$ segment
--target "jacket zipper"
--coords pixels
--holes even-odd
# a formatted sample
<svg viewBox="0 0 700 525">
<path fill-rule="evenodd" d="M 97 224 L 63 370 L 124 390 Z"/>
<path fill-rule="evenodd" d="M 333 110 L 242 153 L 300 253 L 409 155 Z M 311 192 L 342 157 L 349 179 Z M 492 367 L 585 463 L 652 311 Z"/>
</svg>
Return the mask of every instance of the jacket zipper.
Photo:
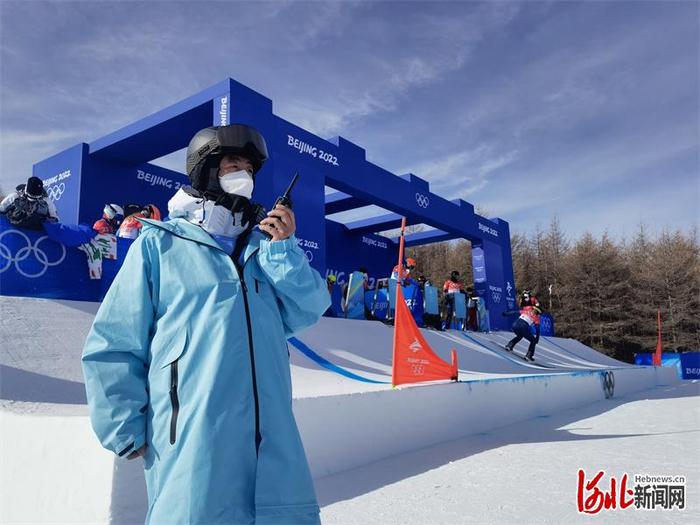
<svg viewBox="0 0 700 525">
<path fill-rule="evenodd" d="M 177 425 L 177 421 L 179 409 L 179 402 L 177 390 L 178 382 L 178 360 L 174 360 L 170 365 L 171 371 L 171 380 L 170 391 L 169 391 L 172 410 L 170 425 L 170 444 L 174 445 L 176 441 Z"/>
<path fill-rule="evenodd" d="M 129 445 L 122 450 L 123 451 L 118 452 L 118 456 L 121 457 L 123 457 L 127 452 L 131 452 L 134 445 L 134 444 L 133 440 Z"/>
<path fill-rule="evenodd" d="M 259 401 L 257 384 L 254 349 L 250 311 L 247 293 L 248 289 L 243 274 L 243 268 L 235 261 L 233 261 L 234 265 L 238 271 L 243 293 L 244 305 L 246 315 L 246 319 L 249 348 L 249 352 L 251 364 L 252 379 L 255 413 L 255 440 L 256 454 L 258 453 L 261 439 L 259 416 Z"/>
<path fill-rule="evenodd" d="M 239 275 L 239 278 L 242 286 L 246 318 L 252 374 L 252 378 L 255 410 L 255 435 L 256 455 L 258 452 L 261 441 L 261 437 L 259 421 L 259 404 L 255 366 L 255 360 L 253 347 L 252 328 L 247 294 L 248 290 L 243 275 L 243 269 L 238 263 L 232 255 L 231 259 Z M 171 367 L 171 385 L 170 396 L 173 407 L 173 414 L 171 420 L 171 425 L 170 440 L 171 444 L 175 444 L 177 415 L 179 408 L 179 401 L 177 395 L 177 362 L 173 362 L 174 368 L 174 373 Z M 168 230 L 172 234 L 177 237 L 195 242 L 199 242 L 187 237 Z M 199 243 L 209 246 L 211 246 L 205 243 Z M 174 390 L 173 387 L 173 376 L 174 378 Z"/>
</svg>

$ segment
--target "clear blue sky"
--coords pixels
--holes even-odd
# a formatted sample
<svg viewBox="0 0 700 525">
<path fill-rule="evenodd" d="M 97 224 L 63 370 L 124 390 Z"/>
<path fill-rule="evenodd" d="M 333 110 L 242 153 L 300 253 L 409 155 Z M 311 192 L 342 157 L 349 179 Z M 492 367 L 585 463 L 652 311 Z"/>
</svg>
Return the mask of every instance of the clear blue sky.
<svg viewBox="0 0 700 525">
<path fill-rule="evenodd" d="M 576 238 L 587 230 L 599 237 L 607 229 L 614 237 L 632 236 L 639 224 L 685 230 L 698 223 L 700 200 L 699 135 L 700 3 L 667 1 L 507 2 L 47 2 L 0 0 L 0 188 L 7 192 L 30 175 L 33 163 L 76 143 L 93 140 L 231 76 L 272 99 L 277 114 L 322 136 L 342 135 L 365 148 L 371 161 L 398 174 L 410 171 L 430 181 L 432 191 L 450 198 L 460 197 L 510 222 L 512 231 L 529 232 L 557 215 L 568 237 Z"/>
</svg>

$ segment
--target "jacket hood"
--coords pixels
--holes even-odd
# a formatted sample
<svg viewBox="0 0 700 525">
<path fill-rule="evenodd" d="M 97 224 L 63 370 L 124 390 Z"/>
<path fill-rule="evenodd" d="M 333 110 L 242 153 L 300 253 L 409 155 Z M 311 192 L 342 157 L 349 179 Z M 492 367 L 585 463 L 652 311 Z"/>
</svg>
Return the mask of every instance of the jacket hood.
<svg viewBox="0 0 700 525">
<path fill-rule="evenodd" d="M 194 242 L 206 245 L 221 252 L 227 253 L 212 236 L 203 229 L 189 222 L 183 218 L 177 218 L 166 221 L 158 221 L 142 218 L 136 219 L 143 224 L 143 231 L 153 228 L 164 230 L 176 236 L 187 239 Z M 257 230 L 253 230 L 248 238 L 247 245 L 244 252 L 244 259 L 246 262 L 252 254 L 259 249 L 261 241 L 266 240 L 265 236 Z"/>
</svg>

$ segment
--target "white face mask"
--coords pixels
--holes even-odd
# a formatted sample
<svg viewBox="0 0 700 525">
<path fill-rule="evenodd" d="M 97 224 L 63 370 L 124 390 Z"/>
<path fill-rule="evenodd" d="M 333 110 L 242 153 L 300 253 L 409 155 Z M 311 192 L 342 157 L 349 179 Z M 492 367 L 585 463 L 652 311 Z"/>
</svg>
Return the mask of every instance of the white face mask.
<svg viewBox="0 0 700 525">
<path fill-rule="evenodd" d="M 199 226 L 211 234 L 232 238 L 236 238 L 241 232 L 245 231 L 247 224 L 242 224 L 243 213 L 239 212 L 234 215 L 225 207 L 216 204 L 212 201 L 200 199 L 187 194 L 184 190 L 180 189 L 171 199 L 168 204 L 170 218 L 184 218 L 190 222 Z"/>
<path fill-rule="evenodd" d="M 220 186 L 225 193 L 239 196 L 251 199 L 254 186 L 253 179 L 247 171 L 243 170 L 239 170 L 239 171 L 228 173 L 218 178 Z"/>
</svg>

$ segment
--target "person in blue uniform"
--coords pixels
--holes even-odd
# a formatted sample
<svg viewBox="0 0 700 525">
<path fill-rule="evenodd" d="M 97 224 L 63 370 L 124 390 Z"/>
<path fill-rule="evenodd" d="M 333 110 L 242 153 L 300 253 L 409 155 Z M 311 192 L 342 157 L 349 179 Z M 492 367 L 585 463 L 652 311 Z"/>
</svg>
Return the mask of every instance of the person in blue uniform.
<svg viewBox="0 0 700 525">
<path fill-rule="evenodd" d="M 169 202 L 169 222 L 142 219 L 142 234 L 134 241 L 97 314 L 85 344 L 82 361 L 92 425 L 103 446 L 120 456 L 144 458 L 149 503 L 147 524 L 216 524 L 319 523 L 319 510 L 307 461 L 292 410 L 292 391 L 286 338 L 316 322 L 330 303 L 326 285 L 296 244 L 294 211 L 279 205 L 266 215 L 250 201 L 256 177 L 268 156 L 264 139 L 253 127 L 237 124 L 200 130 L 188 146 L 187 172 L 193 186 L 180 189 Z"/>
</svg>

